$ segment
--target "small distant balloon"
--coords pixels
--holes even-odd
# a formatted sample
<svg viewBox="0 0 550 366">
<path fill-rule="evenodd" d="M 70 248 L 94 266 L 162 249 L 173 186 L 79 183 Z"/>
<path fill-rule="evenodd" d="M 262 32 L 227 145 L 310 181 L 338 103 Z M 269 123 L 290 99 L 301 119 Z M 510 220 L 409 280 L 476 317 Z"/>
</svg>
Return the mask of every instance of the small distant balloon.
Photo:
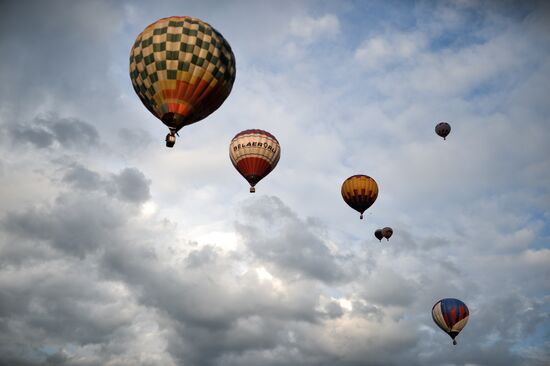
<svg viewBox="0 0 550 366">
<path fill-rule="evenodd" d="M 231 140 L 229 148 L 229 155 L 232 163 L 237 170 L 249 183 L 251 193 L 255 193 L 255 185 L 275 168 L 280 158 L 280 146 L 278 140 L 269 132 L 257 129 L 250 129 L 239 133 Z"/>
<path fill-rule="evenodd" d="M 469 317 L 469 310 L 465 303 L 460 300 L 452 298 L 447 298 L 439 301 L 432 307 L 432 317 L 434 321 L 438 326 L 441 329 L 451 337 L 455 346 L 457 343 L 455 338 L 466 325 Z"/>
<path fill-rule="evenodd" d="M 451 130 L 451 126 L 447 123 L 445 122 L 441 122 L 436 125 L 435 130 L 436 134 L 444 138 L 445 141 L 446 139 L 446 138 L 449 134 Z"/>
<path fill-rule="evenodd" d="M 382 229 L 377 229 L 378 230 L 375 230 L 374 235 L 380 242 L 381 240 L 384 236 L 383 237 Z"/>
<path fill-rule="evenodd" d="M 341 189 L 341 193 L 344 200 L 349 206 L 360 213 L 360 219 L 363 219 L 363 214 L 375 201 L 378 195 L 378 187 L 376 181 L 371 177 L 364 175 L 355 175 L 346 179 L 343 183 Z"/>
<path fill-rule="evenodd" d="M 393 229 L 389 227 L 386 227 L 382 229 L 382 236 L 387 239 L 388 242 L 389 240 L 393 233 Z"/>
</svg>

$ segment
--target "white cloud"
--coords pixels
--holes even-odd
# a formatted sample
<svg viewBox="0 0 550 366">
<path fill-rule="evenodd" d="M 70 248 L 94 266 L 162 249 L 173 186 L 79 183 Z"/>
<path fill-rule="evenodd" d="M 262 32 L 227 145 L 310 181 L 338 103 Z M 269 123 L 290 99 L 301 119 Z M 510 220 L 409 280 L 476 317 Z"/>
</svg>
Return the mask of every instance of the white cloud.
<svg viewBox="0 0 550 366">
<path fill-rule="evenodd" d="M 373 36 L 362 43 L 355 52 L 355 58 L 361 66 L 369 70 L 382 72 L 385 69 L 391 66 L 415 63 L 416 59 L 426 47 L 428 40 L 424 34 L 418 33 L 396 32 L 392 31 L 385 34 Z"/>
<path fill-rule="evenodd" d="M 291 18 L 289 31 L 290 35 L 297 37 L 307 43 L 311 43 L 317 41 L 325 39 L 332 39 L 340 33 L 340 24 L 338 18 L 333 14 L 327 14 L 317 18 L 307 16 L 298 18 Z"/>
</svg>

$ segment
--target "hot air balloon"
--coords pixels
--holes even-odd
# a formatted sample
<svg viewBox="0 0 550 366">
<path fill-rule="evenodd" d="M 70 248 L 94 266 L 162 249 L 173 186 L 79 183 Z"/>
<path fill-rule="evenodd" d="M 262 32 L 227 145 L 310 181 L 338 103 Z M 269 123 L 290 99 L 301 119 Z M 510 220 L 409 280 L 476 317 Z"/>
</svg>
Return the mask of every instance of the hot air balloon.
<svg viewBox="0 0 550 366">
<path fill-rule="evenodd" d="M 446 139 L 446 138 L 449 134 L 451 130 L 451 126 L 448 123 L 444 122 L 440 122 L 435 126 L 435 130 L 436 134 L 444 138 L 445 141 Z"/>
<path fill-rule="evenodd" d="M 393 233 L 393 229 L 389 227 L 386 227 L 382 229 L 382 236 L 387 239 L 388 242 L 389 240 Z"/>
<path fill-rule="evenodd" d="M 239 172 L 249 183 L 251 193 L 255 193 L 255 185 L 275 168 L 280 158 L 280 145 L 276 138 L 269 132 L 257 129 L 250 129 L 238 133 L 232 140 L 229 147 L 229 155 L 232 162 L 235 167 Z"/>
<path fill-rule="evenodd" d="M 455 338 L 465 326 L 468 322 L 469 312 L 468 307 L 460 300 L 452 298 L 447 298 L 439 301 L 432 307 L 432 318 L 437 325 L 453 339 L 453 345 L 457 344 Z"/>
<path fill-rule="evenodd" d="M 174 147 L 176 133 L 183 127 L 202 120 L 220 107 L 231 91 L 236 73 L 235 58 L 229 44 L 219 32 L 206 23 L 197 18 L 173 16 L 158 20 L 145 28 L 138 36 L 130 52 L 130 77 L 135 91 L 147 109 L 167 126 L 170 131 L 166 138 L 166 147 Z"/>
<path fill-rule="evenodd" d="M 384 237 L 382 233 L 382 229 L 377 229 L 374 233 L 375 237 L 381 242 L 381 239 Z"/>
<path fill-rule="evenodd" d="M 367 209 L 374 203 L 378 195 L 378 187 L 376 181 L 370 177 L 365 175 L 355 175 L 346 179 L 343 183 L 341 189 L 341 193 L 344 200 L 349 206 L 360 213 L 360 219 L 363 219 L 363 212 Z"/>
</svg>

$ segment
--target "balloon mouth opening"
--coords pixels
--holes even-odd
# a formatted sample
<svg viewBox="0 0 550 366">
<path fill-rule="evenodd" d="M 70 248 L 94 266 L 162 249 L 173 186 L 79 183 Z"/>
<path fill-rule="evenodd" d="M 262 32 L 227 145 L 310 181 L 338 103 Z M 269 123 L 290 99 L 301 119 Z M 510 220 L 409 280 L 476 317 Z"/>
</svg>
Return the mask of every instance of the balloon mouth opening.
<svg viewBox="0 0 550 366">
<path fill-rule="evenodd" d="M 245 178 L 251 186 L 251 188 L 255 186 L 261 179 L 262 178 L 256 175 L 246 175 Z"/>
<path fill-rule="evenodd" d="M 161 118 L 161 121 L 166 125 L 169 127 L 175 127 L 174 124 L 174 113 L 170 112 L 166 113 L 164 113 Z"/>
<path fill-rule="evenodd" d="M 186 115 L 174 112 L 165 112 L 160 118 L 160 119 L 168 128 L 176 130 L 176 131 L 180 129 L 185 125 L 188 124 L 184 121 L 186 121 Z"/>
</svg>

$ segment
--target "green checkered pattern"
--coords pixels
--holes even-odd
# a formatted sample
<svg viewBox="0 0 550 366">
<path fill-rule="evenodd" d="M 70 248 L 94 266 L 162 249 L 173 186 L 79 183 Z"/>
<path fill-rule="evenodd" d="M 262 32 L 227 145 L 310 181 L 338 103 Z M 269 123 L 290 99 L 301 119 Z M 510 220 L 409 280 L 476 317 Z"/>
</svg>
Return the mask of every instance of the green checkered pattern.
<svg viewBox="0 0 550 366">
<path fill-rule="evenodd" d="M 178 80 L 193 84 L 200 82 L 207 82 L 208 86 L 216 89 L 216 97 L 212 105 L 193 105 L 194 100 L 182 100 L 178 102 L 189 103 L 193 110 L 192 116 L 187 116 L 187 124 L 200 120 L 217 109 L 230 93 L 236 74 L 235 59 L 231 48 L 222 35 L 209 25 L 196 18 L 180 17 L 171 17 L 162 19 L 150 25 L 138 36 L 130 53 L 130 75 L 134 89 L 146 107 L 160 119 L 168 110 L 168 105 L 164 99 L 163 92 L 171 84 L 163 81 Z"/>
</svg>

